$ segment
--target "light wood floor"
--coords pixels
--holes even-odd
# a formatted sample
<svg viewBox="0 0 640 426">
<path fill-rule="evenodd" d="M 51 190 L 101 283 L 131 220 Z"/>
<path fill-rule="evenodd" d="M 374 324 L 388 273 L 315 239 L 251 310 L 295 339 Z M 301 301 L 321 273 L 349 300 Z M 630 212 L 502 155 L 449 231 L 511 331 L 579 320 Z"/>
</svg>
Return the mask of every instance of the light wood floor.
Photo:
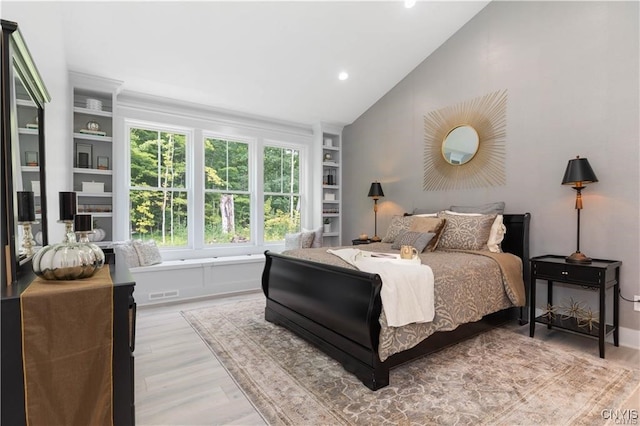
<svg viewBox="0 0 640 426">
<path fill-rule="evenodd" d="M 264 421 L 212 353 L 181 315 L 179 311 L 211 306 L 234 299 L 263 298 L 262 292 L 245 295 L 161 306 L 143 307 L 138 308 L 135 359 L 135 375 L 136 423 L 142 425 L 265 425 Z M 582 351 L 587 355 L 598 357 L 598 345 L 597 340 L 560 331 L 548 330 L 543 326 L 537 325 L 535 338 L 560 346 Z M 640 367 L 640 351 L 606 344 L 606 359 L 610 362 L 633 368 Z M 625 407 L 640 409 L 640 389 L 630 399 Z M 528 337 L 529 327 L 512 325 L 513 329 Z"/>
</svg>

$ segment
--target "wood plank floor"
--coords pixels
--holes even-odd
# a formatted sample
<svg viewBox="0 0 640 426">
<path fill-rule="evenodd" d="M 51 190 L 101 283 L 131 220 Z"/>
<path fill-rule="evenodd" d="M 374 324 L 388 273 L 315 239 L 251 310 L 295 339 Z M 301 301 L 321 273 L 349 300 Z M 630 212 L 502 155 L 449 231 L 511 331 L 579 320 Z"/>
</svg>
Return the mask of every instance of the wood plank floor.
<svg viewBox="0 0 640 426">
<path fill-rule="evenodd" d="M 181 315 L 179 311 L 217 305 L 233 299 L 264 298 L 261 292 L 244 295 L 160 306 L 140 307 L 138 311 L 135 359 L 135 372 L 136 424 L 141 425 L 265 425 L 264 421 L 213 354 Z M 563 347 L 584 351 L 585 355 L 598 357 L 598 344 L 597 340 L 560 331 L 550 330 L 538 324 L 535 338 Z M 607 361 L 633 368 L 640 367 L 640 350 L 606 344 Z M 640 390 L 632 396 L 625 407 L 640 409 Z M 528 336 L 529 326 L 510 325 L 514 330 Z"/>
</svg>

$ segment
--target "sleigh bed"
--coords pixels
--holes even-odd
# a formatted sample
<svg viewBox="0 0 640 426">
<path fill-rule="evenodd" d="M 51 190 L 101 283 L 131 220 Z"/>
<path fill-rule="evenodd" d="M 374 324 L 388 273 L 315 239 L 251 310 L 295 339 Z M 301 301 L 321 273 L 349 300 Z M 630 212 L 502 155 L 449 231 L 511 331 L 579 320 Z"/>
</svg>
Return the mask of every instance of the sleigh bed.
<svg viewBox="0 0 640 426">
<path fill-rule="evenodd" d="M 391 368 L 461 341 L 511 320 L 517 320 L 524 325 L 527 320 L 526 303 L 519 307 L 503 302 L 499 310 L 462 324 L 450 324 L 441 331 L 430 332 L 429 336 L 416 345 L 402 350 L 390 351 L 383 347 L 390 339 L 386 338 L 391 327 L 380 325 L 385 323 L 380 292 L 383 284 L 379 275 L 360 271 L 348 267 L 324 263 L 289 254 L 279 254 L 267 251 L 265 267 L 262 278 L 262 287 L 266 298 L 265 319 L 288 329 L 309 341 L 342 364 L 345 369 L 353 374 L 373 391 L 389 385 L 389 372 Z M 529 226 L 530 214 L 521 214 L 505 214 L 503 218 L 506 233 L 501 244 L 502 252 L 511 253 L 521 259 L 522 281 L 524 285 L 524 294 L 529 295 Z M 379 244 L 360 246 L 363 250 L 386 251 L 389 245 Z M 468 253 L 451 254 L 456 263 L 474 264 L 459 256 L 476 256 Z M 428 259 L 435 264 L 442 263 L 443 253 L 437 251 Z M 480 263 L 493 262 L 478 253 L 476 257 Z M 309 254 L 314 250 L 326 252 L 326 249 L 310 249 Z M 440 280 L 436 277 L 436 293 Z M 414 331 L 410 330 L 405 335 L 412 335 Z M 460 267 L 455 267 L 459 271 L 465 271 Z"/>
</svg>

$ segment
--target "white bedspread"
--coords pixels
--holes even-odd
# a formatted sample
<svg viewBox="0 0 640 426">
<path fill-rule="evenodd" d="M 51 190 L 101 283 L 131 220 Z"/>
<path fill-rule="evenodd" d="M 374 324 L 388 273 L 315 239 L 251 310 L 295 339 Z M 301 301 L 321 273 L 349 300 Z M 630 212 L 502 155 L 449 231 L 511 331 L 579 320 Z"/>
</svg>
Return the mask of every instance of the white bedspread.
<svg viewBox="0 0 640 426">
<path fill-rule="evenodd" d="M 330 249 L 326 251 L 337 256 L 362 271 L 379 274 L 382 279 L 381 299 L 388 325 L 392 327 L 397 327 L 412 323 L 432 322 L 435 313 L 434 304 L 434 277 L 430 266 L 420 264 L 420 260 L 401 260 L 398 254 L 384 254 L 388 257 L 374 257 L 382 254 L 350 248 L 334 250 Z"/>
</svg>

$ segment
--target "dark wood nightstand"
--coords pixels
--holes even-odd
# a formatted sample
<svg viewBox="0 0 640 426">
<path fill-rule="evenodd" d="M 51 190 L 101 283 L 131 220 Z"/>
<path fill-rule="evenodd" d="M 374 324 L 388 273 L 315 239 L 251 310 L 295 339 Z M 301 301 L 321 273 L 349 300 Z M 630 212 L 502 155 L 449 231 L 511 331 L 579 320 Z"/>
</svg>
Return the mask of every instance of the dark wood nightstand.
<svg viewBox="0 0 640 426">
<path fill-rule="evenodd" d="M 352 241 L 352 245 L 360 245 L 365 244 L 369 244 L 373 241 L 370 239 L 353 239 Z"/>
<path fill-rule="evenodd" d="M 536 323 L 546 324 L 550 328 L 559 328 L 598 338 L 600 358 L 605 358 L 605 336 L 613 332 L 614 345 L 619 347 L 619 286 L 621 261 L 596 259 L 589 264 L 583 264 L 565 263 L 565 256 L 549 255 L 531 258 L 530 331 L 530 336 L 533 337 Z M 558 312 L 553 315 L 547 315 L 535 316 L 536 284 L 537 279 L 548 281 L 547 300 L 548 306 L 553 306 L 553 281 L 595 289 L 599 290 L 599 303 L 598 322 L 591 327 L 587 324 L 579 323 L 577 319 L 573 317 L 567 318 Z M 606 323 L 606 292 L 613 286 L 613 325 Z"/>
</svg>

